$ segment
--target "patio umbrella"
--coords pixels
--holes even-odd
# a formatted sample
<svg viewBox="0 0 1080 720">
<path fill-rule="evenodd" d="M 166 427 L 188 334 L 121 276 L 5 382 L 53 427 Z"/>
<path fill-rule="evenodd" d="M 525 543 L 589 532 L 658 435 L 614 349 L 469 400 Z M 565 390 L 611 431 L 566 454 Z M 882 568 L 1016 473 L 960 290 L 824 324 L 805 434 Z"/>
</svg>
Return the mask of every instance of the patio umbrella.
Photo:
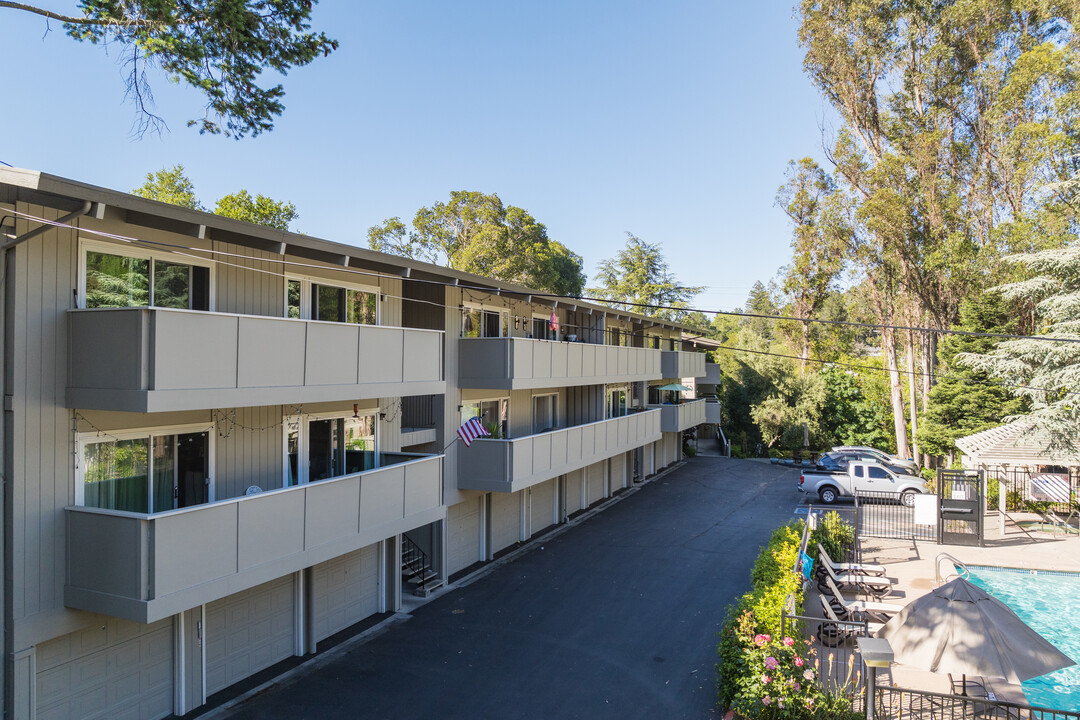
<svg viewBox="0 0 1080 720">
<path fill-rule="evenodd" d="M 965 579 L 957 578 L 909 604 L 878 632 L 878 636 L 889 640 L 893 649 L 895 662 L 934 673 L 945 672 L 965 675 L 965 687 L 967 674 L 1001 677 L 1015 684 L 1076 664 L 1026 624 L 1005 604 Z"/>
<path fill-rule="evenodd" d="M 675 383 L 671 383 L 659 387 L 658 390 L 665 390 L 669 391 L 682 392 L 691 391 L 692 389 L 681 384 Z"/>
</svg>

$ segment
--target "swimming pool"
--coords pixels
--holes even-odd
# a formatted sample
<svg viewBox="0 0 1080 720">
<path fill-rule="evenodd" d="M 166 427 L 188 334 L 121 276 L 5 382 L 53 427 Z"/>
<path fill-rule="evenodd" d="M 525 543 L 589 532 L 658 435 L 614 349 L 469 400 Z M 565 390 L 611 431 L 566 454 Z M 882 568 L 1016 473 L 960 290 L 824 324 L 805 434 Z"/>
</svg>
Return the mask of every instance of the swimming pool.
<svg viewBox="0 0 1080 720">
<path fill-rule="evenodd" d="M 973 566 L 968 566 L 971 582 L 986 590 L 1005 603 L 1030 626 L 1073 660 L 1080 661 L 1080 574 Z M 1022 687 L 1032 705 L 1068 711 L 1080 711 L 1080 664 L 1024 682 Z"/>
</svg>

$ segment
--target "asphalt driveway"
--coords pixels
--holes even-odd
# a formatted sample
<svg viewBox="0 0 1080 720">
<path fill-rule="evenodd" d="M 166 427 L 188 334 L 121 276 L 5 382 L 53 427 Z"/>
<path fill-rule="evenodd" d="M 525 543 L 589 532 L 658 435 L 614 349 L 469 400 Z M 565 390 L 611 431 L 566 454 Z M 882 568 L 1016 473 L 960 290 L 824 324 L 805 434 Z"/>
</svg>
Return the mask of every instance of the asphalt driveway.
<svg viewBox="0 0 1080 720">
<path fill-rule="evenodd" d="M 546 720 L 557 718 L 691 718 L 698 720 L 715 716 L 715 639 L 726 605 L 748 589 L 752 561 L 774 527 L 790 518 L 803 497 L 795 490 L 798 471 L 760 462 L 699 457 L 632 493 L 589 520 L 558 535 L 538 541 L 532 550 L 470 585 L 453 589 L 415 610 L 410 619 L 285 684 L 274 686 L 234 708 L 230 718 L 308 719 L 514 718 Z"/>
</svg>

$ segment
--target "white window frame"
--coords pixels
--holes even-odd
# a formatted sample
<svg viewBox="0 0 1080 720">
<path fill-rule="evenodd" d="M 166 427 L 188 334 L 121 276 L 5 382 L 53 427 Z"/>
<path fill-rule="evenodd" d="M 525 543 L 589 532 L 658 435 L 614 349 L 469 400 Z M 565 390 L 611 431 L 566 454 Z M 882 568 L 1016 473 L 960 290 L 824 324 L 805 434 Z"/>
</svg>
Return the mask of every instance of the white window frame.
<svg viewBox="0 0 1080 720">
<path fill-rule="evenodd" d="M 492 312 L 506 317 L 506 335 L 501 334 L 503 327 L 503 323 L 501 319 L 499 324 L 500 330 L 500 335 L 496 336 L 487 336 L 483 334 L 483 322 L 481 319 L 481 330 L 480 339 L 487 338 L 499 338 L 512 337 L 513 332 L 512 327 L 512 314 L 510 308 L 500 305 L 489 304 L 472 301 L 462 303 L 463 310 L 461 320 L 461 336 L 464 337 L 464 326 L 466 315 L 469 310 L 481 311 L 481 317 L 484 312 Z"/>
<path fill-rule="evenodd" d="M 77 432 L 78 454 L 76 458 L 75 479 L 75 505 L 82 507 L 85 501 L 84 464 L 86 446 L 105 442 L 141 439 L 149 439 L 155 436 L 193 434 L 206 432 L 208 436 L 209 467 L 207 505 L 215 502 L 216 475 L 215 471 L 216 455 L 216 424 L 194 424 L 172 425 L 120 430 Z M 148 509 L 153 507 L 152 482 L 148 489 Z M 148 457 L 147 476 L 152 476 L 152 458 Z"/>
<path fill-rule="evenodd" d="M 605 385 L 605 413 L 606 419 L 614 419 L 618 417 L 624 417 L 630 414 L 630 404 L 632 400 L 631 390 L 629 384 L 614 384 L 610 385 Z M 625 398 L 625 414 L 620 416 L 611 415 L 612 409 L 611 397 L 613 392 L 623 391 Z"/>
<path fill-rule="evenodd" d="M 547 325 L 546 332 L 550 333 L 550 321 L 551 313 L 545 314 L 534 312 L 532 314 L 532 320 L 542 319 Z M 535 338 L 533 339 L 557 340 L 558 331 L 555 331 L 556 337 L 554 338 Z M 532 331 L 531 323 L 528 331 L 531 335 Z M 560 331 L 562 327 L 562 322 L 559 320 Z M 558 319 L 557 313 L 556 318 Z"/>
<path fill-rule="evenodd" d="M 209 269 L 209 282 L 208 291 L 209 295 L 208 310 L 195 312 L 216 312 L 216 282 L 215 263 L 211 260 L 187 254 L 181 254 L 164 251 L 157 251 L 135 246 L 91 240 L 80 238 L 79 243 L 77 300 L 77 308 L 86 309 L 86 288 L 87 256 L 88 252 L 98 252 L 117 256 L 151 260 L 151 279 L 153 275 L 152 264 L 154 260 L 203 267 Z M 150 303 L 149 308 L 157 307 Z"/>
<path fill-rule="evenodd" d="M 353 418 L 354 413 L 347 410 L 285 415 L 282 427 L 283 448 L 282 465 L 282 487 L 286 488 L 310 484 L 309 469 L 306 459 L 308 455 L 310 437 L 309 432 L 310 421 L 314 421 Z M 288 441 L 291 422 L 295 417 L 298 423 L 297 462 L 297 485 L 287 485 L 290 470 Z M 375 459 L 376 469 L 380 466 L 381 456 L 379 420 L 379 409 L 360 409 L 355 414 L 361 417 L 372 416 L 375 435 Z"/>
<path fill-rule="evenodd" d="M 300 320 L 312 320 L 311 285 L 317 285 L 369 293 L 373 294 L 376 298 L 375 308 L 376 310 L 375 325 L 382 325 L 382 291 L 380 287 L 348 282 L 343 282 L 315 276 L 289 273 L 284 277 L 283 290 L 284 288 L 283 317 L 288 318 L 289 305 L 288 286 L 290 281 L 297 281 L 301 283 L 300 298 Z"/>
<path fill-rule="evenodd" d="M 559 392 L 552 392 L 550 393 L 540 393 L 532 395 L 532 405 L 531 409 L 532 415 L 532 425 L 534 434 L 538 432 L 536 429 L 536 418 L 535 414 L 536 408 L 536 400 L 539 398 L 553 398 L 551 403 L 552 421 L 552 430 L 560 429 L 559 414 Z M 543 433 L 549 431 L 539 431 Z"/>
</svg>

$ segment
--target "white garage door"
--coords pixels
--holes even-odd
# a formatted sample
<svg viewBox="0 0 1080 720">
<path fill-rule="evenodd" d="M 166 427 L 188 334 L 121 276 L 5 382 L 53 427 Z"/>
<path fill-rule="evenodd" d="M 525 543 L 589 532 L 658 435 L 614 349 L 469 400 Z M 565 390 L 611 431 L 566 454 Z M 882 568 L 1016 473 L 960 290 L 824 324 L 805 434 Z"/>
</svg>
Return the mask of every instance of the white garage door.
<svg viewBox="0 0 1080 720">
<path fill-rule="evenodd" d="M 530 488 L 531 494 L 531 531 L 534 535 L 553 524 L 553 508 L 555 483 L 559 481 L 555 479 L 538 484 Z"/>
<path fill-rule="evenodd" d="M 605 463 L 600 461 L 584 469 L 588 480 L 588 501 L 590 506 L 603 498 L 604 483 Z"/>
<path fill-rule="evenodd" d="M 491 493 L 491 521 L 492 553 L 496 553 L 505 548 L 510 546 L 519 541 L 520 537 L 520 504 L 522 490 L 514 493 L 505 493 L 495 492 Z"/>
<path fill-rule="evenodd" d="M 626 455 L 622 454 L 611 458 L 609 461 L 609 472 L 610 486 L 612 494 L 626 487 L 625 477 L 626 473 Z"/>
<path fill-rule="evenodd" d="M 470 495 L 467 499 L 447 509 L 447 574 L 451 575 L 483 559 L 480 555 L 480 495 Z"/>
<path fill-rule="evenodd" d="M 39 720 L 100 718 L 140 720 L 161 718 L 171 714 L 173 693 L 173 628 L 171 618 L 147 626 L 132 622 L 110 619 L 104 629 L 100 626 L 68 635 L 38 646 L 36 657 L 38 671 L 36 679 L 37 713 Z"/>
<path fill-rule="evenodd" d="M 569 516 L 582 509 L 582 485 L 583 471 L 573 471 L 566 476 L 565 490 L 566 488 L 564 506 L 566 515 Z"/>
<path fill-rule="evenodd" d="M 207 605 L 206 650 L 206 693 L 211 694 L 293 655 L 295 651 L 294 588 L 293 576 L 289 575 Z"/>
<path fill-rule="evenodd" d="M 378 545 L 374 544 L 359 550 L 317 565 L 313 569 L 312 607 L 314 637 L 317 642 L 378 612 L 379 585 L 378 566 Z"/>
</svg>

